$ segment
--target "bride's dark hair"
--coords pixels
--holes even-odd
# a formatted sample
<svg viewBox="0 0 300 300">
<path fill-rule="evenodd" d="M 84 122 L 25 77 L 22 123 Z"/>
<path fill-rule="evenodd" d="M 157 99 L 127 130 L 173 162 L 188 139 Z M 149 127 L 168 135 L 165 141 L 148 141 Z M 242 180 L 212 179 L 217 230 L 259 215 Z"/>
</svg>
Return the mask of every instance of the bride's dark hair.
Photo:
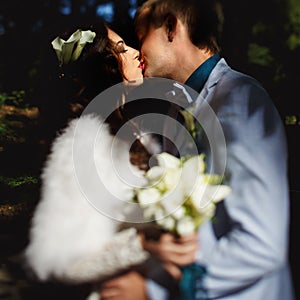
<svg viewBox="0 0 300 300">
<path fill-rule="evenodd" d="M 85 30 L 90 30 L 96 33 L 96 35 L 92 43 L 87 43 L 84 48 L 79 58 L 75 61 L 69 63 L 60 67 L 62 75 L 65 75 L 66 79 L 71 79 L 80 88 L 76 94 L 77 98 L 84 98 L 88 100 L 92 100 L 96 96 L 102 91 L 115 84 L 123 81 L 123 72 L 116 46 L 108 37 L 108 28 L 104 23 L 100 22 L 94 25 L 84 26 L 80 29 Z M 75 27 L 71 30 L 67 31 L 60 35 L 61 38 L 67 39 L 76 29 Z"/>
<path fill-rule="evenodd" d="M 90 30 L 96 33 L 92 43 L 87 43 L 84 47 L 78 59 L 66 64 L 60 65 L 55 52 L 51 46 L 51 42 L 57 35 L 51 36 L 48 46 L 50 53 L 46 60 L 47 64 L 47 77 L 42 80 L 42 95 L 40 107 L 42 124 L 41 128 L 44 139 L 45 137 L 46 153 L 48 153 L 52 142 L 56 135 L 67 126 L 68 122 L 72 119 L 80 116 L 85 107 L 98 95 L 105 90 L 123 81 L 124 76 L 118 47 L 108 37 L 108 26 L 104 23 L 100 21 L 95 24 L 86 26 L 85 25 L 69 27 L 67 30 L 63 30 L 58 36 L 62 39 L 67 40 L 77 29 L 86 30 Z M 120 127 L 132 117 L 139 113 L 140 106 L 145 107 L 145 105 L 139 105 L 135 104 L 127 106 L 130 109 L 116 109 L 120 103 L 122 92 L 122 85 L 118 85 L 114 90 L 114 96 L 107 100 L 110 102 L 106 103 L 105 107 L 110 107 L 112 113 L 106 118 L 106 122 L 110 125 L 111 133 L 116 134 Z M 149 168 L 145 163 L 151 157 L 138 139 L 132 145 L 131 154 L 131 162 L 141 168 Z"/>
<path fill-rule="evenodd" d="M 92 43 L 87 43 L 78 59 L 67 64 L 60 65 L 55 52 L 51 45 L 51 41 L 57 36 L 53 35 L 49 38 L 47 53 L 42 68 L 45 75 L 40 81 L 40 85 L 38 89 L 40 115 L 43 126 L 43 133 L 50 141 L 56 136 L 58 131 L 64 128 L 71 119 L 79 116 L 88 103 L 100 93 L 110 87 L 123 81 L 123 72 L 119 57 L 118 51 L 115 45 L 108 37 L 108 26 L 100 20 L 96 23 L 91 25 L 82 25 L 71 26 L 58 34 L 59 37 L 66 40 L 78 29 L 85 30 L 90 30 L 97 33 Z"/>
</svg>

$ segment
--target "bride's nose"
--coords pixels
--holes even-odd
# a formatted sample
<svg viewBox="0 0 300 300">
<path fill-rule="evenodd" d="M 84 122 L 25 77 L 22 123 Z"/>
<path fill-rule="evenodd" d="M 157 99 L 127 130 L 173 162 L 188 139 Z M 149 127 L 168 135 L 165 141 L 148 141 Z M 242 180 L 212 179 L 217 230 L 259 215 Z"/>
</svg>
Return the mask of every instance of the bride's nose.
<svg viewBox="0 0 300 300">
<path fill-rule="evenodd" d="M 133 48 L 131 48 L 132 50 L 134 60 L 135 59 L 139 59 L 140 55 L 140 53 L 137 49 Z"/>
</svg>

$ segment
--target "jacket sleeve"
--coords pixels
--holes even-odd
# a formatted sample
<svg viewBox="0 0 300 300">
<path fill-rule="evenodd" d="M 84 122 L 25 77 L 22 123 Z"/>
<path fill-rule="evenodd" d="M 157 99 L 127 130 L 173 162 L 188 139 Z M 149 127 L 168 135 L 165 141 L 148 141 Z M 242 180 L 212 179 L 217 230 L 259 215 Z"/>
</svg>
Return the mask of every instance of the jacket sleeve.
<svg viewBox="0 0 300 300">
<path fill-rule="evenodd" d="M 150 300 L 154 300 L 158 299 L 163 300 L 168 300 L 169 298 L 169 293 L 167 289 L 160 285 L 155 282 L 155 281 L 148 279 L 146 282 L 147 295 L 149 299 Z"/>
<path fill-rule="evenodd" d="M 202 283 L 202 288 L 207 291 L 209 300 L 232 294 L 247 288 L 266 275 L 280 269 L 286 264 L 287 258 L 289 214 L 289 207 L 287 173 L 287 157 L 286 142 L 284 132 L 279 115 L 265 91 L 254 81 L 248 80 L 230 91 L 223 99 L 217 115 L 223 129 L 226 141 L 226 149 L 217 149 L 217 158 L 225 155 L 226 161 L 225 176 L 226 184 L 232 187 L 232 194 L 224 200 L 224 205 L 231 220 L 231 226 L 229 231 L 218 240 L 213 230 L 213 223 L 210 222 L 200 229 L 200 237 L 201 251 L 199 255 L 199 261 L 207 268 L 207 275 Z"/>
</svg>

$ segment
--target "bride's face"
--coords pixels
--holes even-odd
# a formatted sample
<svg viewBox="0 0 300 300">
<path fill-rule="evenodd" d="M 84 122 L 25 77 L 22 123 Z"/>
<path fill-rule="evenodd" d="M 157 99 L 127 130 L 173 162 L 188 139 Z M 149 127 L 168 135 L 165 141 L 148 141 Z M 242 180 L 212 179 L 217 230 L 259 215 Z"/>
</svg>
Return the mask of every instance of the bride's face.
<svg viewBox="0 0 300 300">
<path fill-rule="evenodd" d="M 142 81 L 143 78 L 142 69 L 139 59 L 139 55 L 140 55 L 139 51 L 125 44 L 124 40 L 117 34 L 113 31 L 109 29 L 108 30 L 108 37 L 111 41 L 115 43 L 117 51 L 120 55 L 124 77 L 125 77 L 124 80 L 131 82 L 138 82 Z"/>
</svg>

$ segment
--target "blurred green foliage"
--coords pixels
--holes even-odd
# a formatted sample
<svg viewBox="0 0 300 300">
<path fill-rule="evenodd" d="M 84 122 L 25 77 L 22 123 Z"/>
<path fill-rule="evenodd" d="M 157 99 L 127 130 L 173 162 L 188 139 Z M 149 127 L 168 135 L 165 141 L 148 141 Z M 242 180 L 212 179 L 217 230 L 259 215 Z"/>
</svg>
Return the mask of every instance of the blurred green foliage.
<svg viewBox="0 0 300 300">
<path fill-rule="evenodd" d="M 294 50 L 300 47 L 300 1 L 298 0 L 288 0 L 288 16 L 289 22 L 287 25 L 288 29 L 290 33 L 287 42 L 287 44 L 290 50 Z"/>
<path fill-rule="evenodd" d="M 271 54 L 271 50 L 267 47 L 259 45 L 255 43 L 251 43 L 249 44 L 248 53 L 248 59 L 249 63 L 251 63 L 266 67 L 269 66 L 270 66 L 274 59 Z"/>
<path fill-rule="evenodd" d="M 28 107 L 28 103 L 24 100 L 25 96 L 25 90 L 14 90 L 10 93 L 5 93 L 7 92 L 0 93 L 0 105 L 4 104 L 8 105 L 12 105 L 20 107 Z"/>
<path fill-rule="evenodd" d="M 22 175 L 24 176 L 14 177 L 16 178 L 10 177 L 0 176 L 0 184 L 3 184 L 11 188 L 15 188 L 30 184 L 37 184 L 39 180 L 38 181 L 38 177 L 30 175 Z"/>
<path fill-rule="evenodd" d="M 17 132 L 20 127 L 20 123 L 8 117 L 6 110 L 2 105 L 12 106 L 16 106 L 22 108 L 26 108 L 30 105 L 25 101 L 25 94 L 26 94 L 24 90 L 14 90 L 10 93 L 0 93 L 0 143 L 7 142 L 12 142 L 16 141 L 18 136 Z"/>
<path fill-rule="evenodd" d="M 290 116 L 286 116 L 285 119 L 285 124 L 288 125 L 295 125 L 299 124 L 298 121 L 297 116 L 293 115 L 288 115 Z"/>
</svg>

